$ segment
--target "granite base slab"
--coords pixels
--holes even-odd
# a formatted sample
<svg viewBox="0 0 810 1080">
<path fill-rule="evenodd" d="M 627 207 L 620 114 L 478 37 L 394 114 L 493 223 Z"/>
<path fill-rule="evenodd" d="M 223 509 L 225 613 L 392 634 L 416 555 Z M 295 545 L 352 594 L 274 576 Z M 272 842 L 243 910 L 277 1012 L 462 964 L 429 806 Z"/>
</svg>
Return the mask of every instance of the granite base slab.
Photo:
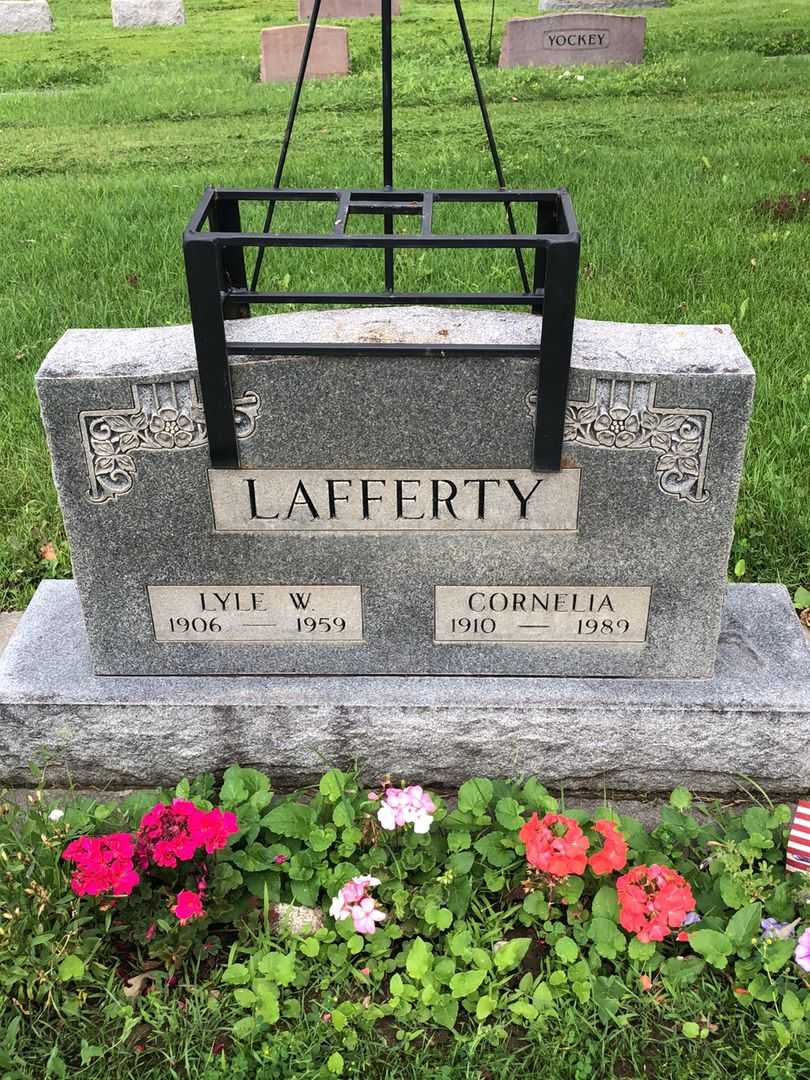
<svg viewBox="0 0 810 1080">
<path fill-rule="evenodd" d="M 507 776 L 538 774 L 545 782 L 579 792 L 663 792 L 680 783 L 711 793 L 738 791 L 744 776 L 777 795 L 803 795 L 810 789 L 810 759 L 804 751 L 810 736 L 810 653 L 784 587 L 772 585 L 734 585 L 728 587 L 715 677 L 707 679 L 367 676 L 96 677 L 93 673 L 75 584 L 68 580 L 42 583 L 0 661 L 0 785 L 25 786 L 31 783 L 30 762 L 46 759 L 50 785 L 136 787 L 173 782 L 182 775 L 221 769 L 234 762 L 265 768 L 281 787 L 307 784 L 327 766 L 360 763 L 369 781 L 387 773 L 436 785 L 453 785 L 472 775 Z"/>
</svg>

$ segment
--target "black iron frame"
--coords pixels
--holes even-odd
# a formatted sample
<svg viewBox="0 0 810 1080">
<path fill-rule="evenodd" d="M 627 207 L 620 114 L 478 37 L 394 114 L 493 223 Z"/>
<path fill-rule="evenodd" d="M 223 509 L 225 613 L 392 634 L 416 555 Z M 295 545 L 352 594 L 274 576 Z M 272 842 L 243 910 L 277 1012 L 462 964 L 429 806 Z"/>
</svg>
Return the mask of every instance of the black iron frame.
<svg viewBox="0 0 810 1080">
<path fill-rule="evenodd" d="M 539 373 L 532 467 L 539 471 L 557 471 L 560 465 L 575 309 L 580 240 L 571 200 L 565 189 L 520 191 L 507 190 L 460 2 L 454 2 L 499 185 L 498 190 L 396 190 L 393 186 L 393 147 L 391 57 L 391 0 L 382 0 L 383 136 L 383 190 L 318 189 L 285 189 L 280 186 L 321 1 L 315 0 L 273 186 L 265 189 L 207 188 L 184 234 L 183 244 L 202 399 L 206 417 L 211 463 L 216 468 L 239 468 L 239 461 L 228 358 L 234 355 L 272 356 L 367 355 L 377 357 L 414 355 L 432 357 L 454 355 L 538 357 L 538 345 L 287 342 L 245 342 L 227 338 L 226 320 L 249 317 L 252 304 L 378 305 L 474 305 L 522 307 L 544 316 L 539 347 Z M 400 249 L 514 249 L 523 289 L 518 292 L 397 292 L 395 288 L 395 252 Z M 382 249 L 385 290 L 378 292 L 334 292 L 258 291 L 264 253 L 269 248 Z M 506 211 L 509 233 L 452 235 L 433 232 L 433 208 L 439 203 L 502 204 Z M 281 202 L 332 203 L 335 223 L 330 232 L 305 234 L 270 232 L 276 205 Z M 241 231 L 242 204 L 267 202 L 264 230 L 258 233 Z M 346 227 L 352 214 L 381 215 L 383 233 L 347 233 Z M 536 230 L 527 234 L 517 233 L 512 204 L 534 205 Z M 415 233 L 395 233 L 394 222 L 397 215 L 419 215 L 421 228 Z M 248 287 L 245 250 L 257 248 L 251 283 Z M 531 285 L 524 254 L 533 252 Z"/>
</svg>

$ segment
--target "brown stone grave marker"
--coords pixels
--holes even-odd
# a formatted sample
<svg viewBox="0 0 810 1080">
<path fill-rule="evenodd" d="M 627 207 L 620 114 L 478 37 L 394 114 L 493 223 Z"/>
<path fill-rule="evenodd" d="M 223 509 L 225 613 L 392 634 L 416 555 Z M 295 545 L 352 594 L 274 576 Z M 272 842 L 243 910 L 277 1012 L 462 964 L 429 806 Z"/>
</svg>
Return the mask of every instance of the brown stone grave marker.
<svg viewBox="0 0 810 1080">
<path fill-rule="evenodd" d="M 261 37 L 261 82 L 294 81 L 297 76 L 308 28 L 302 24 L 262 29 Z M 318 26 L 315 30 L 311 51 L 306 73 L 306 78 L 321 78 L 336 75 L 349 74 L 348 31 L 342 27 Z"/>
<path fill-rule="evenodd" d="M 623 63 L 639 63 L 643 61 L 646 26 L 646 19 L 642 16 L 623 16 L 589 13 L 574 13 L 560 15 L 509 19 L 505 27 L 499 63 L 500 68 L 564 65 Z"/>
</svg>

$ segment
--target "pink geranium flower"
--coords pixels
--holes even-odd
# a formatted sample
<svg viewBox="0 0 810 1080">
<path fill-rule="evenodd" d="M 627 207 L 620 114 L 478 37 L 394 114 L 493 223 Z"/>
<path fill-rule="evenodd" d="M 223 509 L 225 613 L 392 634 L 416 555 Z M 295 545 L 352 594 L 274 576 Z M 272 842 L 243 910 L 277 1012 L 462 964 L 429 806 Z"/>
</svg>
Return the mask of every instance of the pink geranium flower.
<svg viewBox="0 0 810 1080">
<path fill-rule="evenodd" d="M 409 824 L 413 824 L 414 832 L 423 834 L 429 831 L 436 808 L 431 798 L 420 785 L 411 785 L 404 788 L 389 787 L 385 791 L 376 817 L 384 830 L 391 831 Z"/>
<path fill-rule="evenodd" d="M 379 908 L 376 900 L 369 896 L 369 890 L 380 884 L 379 879 L 368 876 L 359 876 L 352 879 L 343 886 L 333 900 L 330 907 L 330 915 L 338 921 L 351 917 L 358 933 L 371 934 L 375 933 L 376 923 L 384 920 L 387 916 Z"/>
<path fill-rule="evenodd" d="M 799 937 L 794 953 L 794 959 L 797 965 L 802 968 L 805 972 L 810 972 L 810 928 L 808 928 Z"/>
<path fill-rule="evenodd" d="M 68 844 L 61 856 L 76 867 L 71 878 L 71 888 L 78 895 L 97 895 L 107 893 L 117 896 L 129 896 L 141 878 L 133 865 L 134 846 L 132 837 L 125 832 L 98 837 L 82 836 Z"/>
<path fill-rule="evenodd" d="M 182 890 L 177 895 L 175 905 L 172 906 L 171 910 L 177 917 L 181 925 L 185 925 L 190 920 L 201 917 L 205 915 L 202 904 L 202 897 L 197 893 L 191 890 Z"/>
</svg>

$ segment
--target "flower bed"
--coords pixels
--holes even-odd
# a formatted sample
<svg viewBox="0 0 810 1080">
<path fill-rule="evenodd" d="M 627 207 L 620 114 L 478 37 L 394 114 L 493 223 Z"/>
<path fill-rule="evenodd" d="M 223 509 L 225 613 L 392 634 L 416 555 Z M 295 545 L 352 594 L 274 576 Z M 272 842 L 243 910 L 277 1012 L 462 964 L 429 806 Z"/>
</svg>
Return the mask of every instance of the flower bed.
<svg viewBox="0 0 810 1080">
<path fill-rule="evenodd" d="M 61 853 L 62 896 L 86 926 L 62 955 L 65 992 L 84 978 L 93 954 L 109 948 L 120 958 L 122 978 L 156 969 L 167 976 L 205 958 L 205 977 L 233 1007 L 229 1038 L 239 1045 L 315 1016 L 331 1032 L 331 1072 L 341 1073 L 360 1037 L 393 1026 L 401 1039 L 431 1028 L 474 1035 L 484 1046 L 540 1037 L 570 1007 L 586 1009 L 603 1025 L 625 1025 L 640 994 L 659 1001 L 710 980 L 734 1010 L 744 1010 L 760 1037 L 782 1048 L 804 1045 L 810 1009 L 810 879 L 785 870 L 785 845 L 792 812 L 787 806 L 754 805 L 735 817 L 702 803 L 696 816 L 689 792 L 677 788 L 654 831 L 605 807 L 594 815 L 558 803 L 536 779 L 512 783 L 475 778 L 462 785 L 452 809 L 436 794 L 387 782 L 374 792 L 360 786 L 354 775 L 328 770 L 315 792 L 275 797 L 265 774 L 233 766 L 218 785 L 207 775 L 157 800 L 138 797 L 101 813 L 83 802 L 51 815 L 50 845 Z M 711 1038 L 711 1020 L 698 1014 L 680 1024 L 686 1039 Z M 289 904 L 321 912 L 275 919 Z M 7 1004 L 15 996 L 6 979 Z"/>
</svg>

